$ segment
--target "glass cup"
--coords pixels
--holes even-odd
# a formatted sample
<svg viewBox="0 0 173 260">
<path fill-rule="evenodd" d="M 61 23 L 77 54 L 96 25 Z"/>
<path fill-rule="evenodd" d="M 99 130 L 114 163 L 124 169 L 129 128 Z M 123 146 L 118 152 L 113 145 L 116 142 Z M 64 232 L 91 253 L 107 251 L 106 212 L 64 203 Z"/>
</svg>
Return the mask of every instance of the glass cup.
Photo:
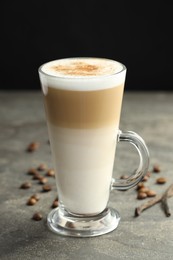
<svg viewBox="0 0 173 260">
<path fill-rule="evenodd" d="M 44 97 L 45 109 L 52 156 L 56 175 L 56 180 L 59 202 L 59 206 L 51 211 L 48 216 L 47 221 L 49 228 L 54 232 L 58 234 L 77 237 L 88 237 L 101 235 L 116 229 L 120 220 L 120 215 L 116 210 L 108 206 L 109 197 L 111 190 L 126 190 L 135 186 L 141 180 L 148 170 L 149 160 L 149 155 L 148 150 L 144 141 L 139 135 L 134 132 L 128 131 L 123 132 L 119 130 L 119 125 L 126 71 L 126 67 L 122 64 L 113 60 L 98 58 L 69 58 L 67 59 L 55 60 L 42 65 L 39 69 L 39 75 Z M 127 142 L 132 144 L 138 152 L 139 156 L 139 167 L 126 179 L 113 179 L 112 175 L 113 170 L 116 146 L 120 142 Z"/>
</svg>

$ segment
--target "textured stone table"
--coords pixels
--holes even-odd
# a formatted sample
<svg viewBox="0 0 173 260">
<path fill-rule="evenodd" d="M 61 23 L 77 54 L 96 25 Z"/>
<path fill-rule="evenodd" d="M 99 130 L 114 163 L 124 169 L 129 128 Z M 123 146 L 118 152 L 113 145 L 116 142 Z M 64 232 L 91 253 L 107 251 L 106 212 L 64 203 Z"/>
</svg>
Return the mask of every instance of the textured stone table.
<svg viewBox="0 0 173 260">
<path fill-rule="evenodd" d="M 173 259 L 173 216 L 166 218 L 160 204 L 158 204 L 143 212 L 138 218 L 134 218 L 134 209 L 143 202 L 136 199 L 136 192 L 135 188 L 125 192 L 113 191 L 110 197 L 110 205 L 118 210 L 121 215 L 121 221 L 118 229 L 108 234 L 99 237 L 80 239 L 71 238 L 58 236 L 48 230 L 46 223 L 46 216 L 51 209 L 51 205 L 56 195 L 56 188 L 54 182 L 54 178 L 49 177 L 49 181 L 53 186 L 53 191 L 45 193 L 41 192 L 42 186 L 34 180 L 27 174 L 27 170 L 32 167 L 36 167 L 41 163 L 45 162 L 50 169 L 52 167 L 51 158 L 44 112 L 43 102 L 41 92 L 0 92 L 0 210 L 0 260 L 57 259 L 84 259 L 103 260 L 114 259 L 150 259 L 154 260 Z M 121 119 L 120 128 L 124 130 L 133 130 L 140 134 L 145 140 L 148 146 L 151 158 L 150 163 L 150 170 L 155 163 L 159 163 L 161 167 L 161 171 L 159 174 L 153 173 L 146 185 L 160 193 L 164 191 L 173 181 L 173 93 L 125 93 Z M 130 145 L 119 144 L 117 150 L 114 173 L 117 177 L 123 174 L 127 174 L 136 167 L 137 161 L 137 156 L 135 150 Z M 36 191 L 40 194 L 40 200 L 35 206 L 26 206 L 26 200 Z M 27 153 L 26 148 L 31 141 L 40 141 L 40 147 L 35 153 Z M 35 211 L 41 211 L 43 215 L 43 219 L 39 222 L 32 220 L 32 216 Z M 163 176 L 168 179 L 167 183 L 161 186 L 155 183 L 157 176 Z M 26 191 L 19 188 L 22 183 L 27 180 L 31 181 L 32 187 Z M 169 198 L 169 205 L 173 214 L 173 198 Z"/>
</svg>

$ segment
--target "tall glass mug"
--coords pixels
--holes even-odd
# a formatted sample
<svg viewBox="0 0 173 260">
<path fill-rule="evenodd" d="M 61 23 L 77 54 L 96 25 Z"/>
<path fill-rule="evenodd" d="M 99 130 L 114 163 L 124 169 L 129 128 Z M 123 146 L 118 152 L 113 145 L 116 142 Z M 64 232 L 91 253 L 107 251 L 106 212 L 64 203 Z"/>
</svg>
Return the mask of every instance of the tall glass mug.
<svg viewBox="0 0 173 260">
<path fill-rule="evenodd" d="M 116 61 L 102 58 L 66 58 L 68 59 L 55 60 L 42 65 L 39 69 L 39 74 L 44 97 L 47 122 L 53 161 L 56 174 L 56 180 L 59 202 L 58 208 L 52 210 L 49 214 L 47 220 L 49 228 L 56 233 L 69 236 L 83 237 L 98 236 L 109 232 L 115 229 L 118 225 L 120 218 L 119 214 L 115 209 L 108 207 L 108 203 L 111 189 L 126 190 L 136 185 L 143 177 L 147 171 L 149 163 L 149 153 L 144 141 L 140 136 L 133 132 L 128 131 L 124 132 L 119 130 L 119 125 L 124 86 L 126 71 L 126 67 L 122 64 Z M 112 179 L 115 152 L 117 142 L 128 142 L 135 146 L 139 154 L 139 166 L 126 180 Z"/>
</svg>

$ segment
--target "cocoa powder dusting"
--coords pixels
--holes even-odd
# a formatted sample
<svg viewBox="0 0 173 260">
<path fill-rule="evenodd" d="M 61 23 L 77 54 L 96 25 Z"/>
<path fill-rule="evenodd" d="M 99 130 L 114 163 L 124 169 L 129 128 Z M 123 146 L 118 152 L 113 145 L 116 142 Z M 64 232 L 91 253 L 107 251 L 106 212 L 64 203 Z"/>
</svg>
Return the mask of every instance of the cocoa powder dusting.
<svg viewBox="0 0 173 260">
<path fill-rule="evenodd" d="M 73 63 L 68 66 L 69 65 L 58 65 L 52 66 L 52 68 L 54 71 L 61 72 L 64 74 L 68 75 L 81 76 L 92 76 L 96 75 L 96 74 L 99 69 L 99 67 L 95 65 L 87 64 L 83 62 L 73 62 Z"/>
</svg>

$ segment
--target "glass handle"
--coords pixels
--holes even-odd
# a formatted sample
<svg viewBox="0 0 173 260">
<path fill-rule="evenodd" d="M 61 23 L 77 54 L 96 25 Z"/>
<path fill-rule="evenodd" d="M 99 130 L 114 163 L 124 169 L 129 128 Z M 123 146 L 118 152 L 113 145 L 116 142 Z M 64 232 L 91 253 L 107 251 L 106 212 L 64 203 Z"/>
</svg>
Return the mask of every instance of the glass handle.
<svg viewBox="0 0 173 260">
<path fill-rule="evenodd" d="M 126 179 L 112 179 L 111 189 L 122 190 L 126 190 L 131 188 L 138 184 L 142 179 L 147 172 L 149 165 L 149 152 L 147 147 L 144 141 L 139 135 L 134 132 L 130 131 L 127 131 L 123 132 L 119 130 L 118 135 L 118 142 L 128 142 L 132 144 L 137 149 L 139 156 L 140 161 L 137 170 L 136 170 Z"/>
</svg>

